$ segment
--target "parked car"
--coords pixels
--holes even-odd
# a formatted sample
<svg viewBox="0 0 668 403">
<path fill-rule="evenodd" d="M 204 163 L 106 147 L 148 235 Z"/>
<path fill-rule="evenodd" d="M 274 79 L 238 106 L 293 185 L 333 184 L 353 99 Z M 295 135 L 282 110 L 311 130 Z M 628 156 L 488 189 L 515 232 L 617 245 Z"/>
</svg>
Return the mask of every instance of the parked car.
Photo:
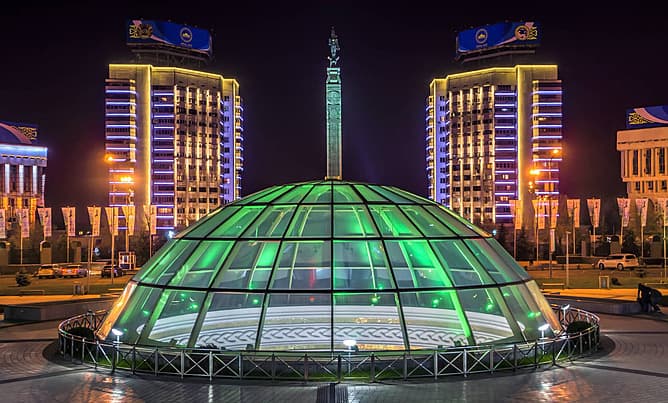
<svg viewBox="0 0 668 403">
<path fill-rule="evenodd" d="M 101 273 L 101 277 L 111 277 L 112 271 L 112 266 L 110 265 L 106 265 L 102 268 Z M 113 269 L 114 277 L 119 277 L 124 275 L 125 273 L 122 269 L 115 265 L 114 265 Z"/>
<path fill-rule="evenodd" d="M 88 274 L 88 269 L 82 268 L 80 264 L 69 264 L 61 268 L 61 277 L 86 277 Z"/>
<path fill-rule="evenodd" d="M 601 270 L 608 269 L 612 269 L 623 270 L 626 268 L 633 270 L 639 266 L 639 262 L 637 257 L 633 254 L 612 254 L 605 258 L 599 259 L 595 266 Z"/>
<path fill-rule="evenodd" d="M 44 264 L 39 267 L 37 272 L 37 276 L 39 279 L 46 278 L 55 278 L 61 276 L 61 270 L 58 264 Z"/>
</svg>

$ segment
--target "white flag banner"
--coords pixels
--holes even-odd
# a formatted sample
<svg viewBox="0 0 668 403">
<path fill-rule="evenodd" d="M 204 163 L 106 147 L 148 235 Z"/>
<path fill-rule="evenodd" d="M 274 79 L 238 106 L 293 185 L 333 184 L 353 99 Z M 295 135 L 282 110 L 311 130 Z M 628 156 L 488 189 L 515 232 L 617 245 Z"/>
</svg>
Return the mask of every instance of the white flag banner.
<svg viewBox="0 0 668 403">
<path fill-rule="evenodd" d="M 88 212 L 92 230 L 92 237 L 96 237 L 100 236 L 100 223 L 101 207 L 93 206 L 88 206 Z"/>
<path fill-rule="evenodd" d="M 76 236 L 76 230 L 75 207 L 62 207 L 62 212 L 64 221 L 67 231 L 68 236 Z"/>
<path fill-rule="evenodd" d="M 573 226 L 575 227 L 579 227 L 580 225 L 579 215 L 580 211 L 580 200 L 578 199 L 567 199 L 567 208 L 569 217 L 573 220 Z"/>
<path fill-rule="evenodd" d="M 150 235 L 156 235 L 157 233 L 157 206 L 153 205 L 149 206 L 150 215 L 149 220 L 150 218 Z"/>
<path fill-rule="evenodd" d="M 6 211 L 4 208 L 0 208 L 0 239 L 5 239 L 6 237 Z"/>
<path fill-rule="evenodd" d="M 107 218 L 108 225 L 111 233 L 114 236 L 118 236 L 118 207 L 105 207 L 105 211 Z"/>
<path fill-rule="evenodd" d="M 21 238 L 29 238 L 30 234 L 30 224 L 29 209 L 25 208 L 17 209 L 17 213 L 19 220 L 21 228 Z"/>
<path fill-rule="evenodd" d="M 624 227 L 628 227 L 629 223 L 630 205 L 630 199 L 628 198 L 617 198 L 619 213 L 621 217 L 621 226 Z"/>
<path fill-rule="evenodd" d="M 51 208 L 38 208 L 37 210 L 43 229 L 43 234 L 44 238 L 50 237 L 52 234 L 52 225 L 51 212 Z"/>
<path fill-rule="evenodd" d="M 510 204 L 511 215 L 514 217 L 514 228 L 516 229 L 520 229 L 522 228 L 523 220 L 523 215 L 521 205 L 522 207 L 520 200 L 509 200 Z"/>
<path fill-rule="evenodd" d="M 122 207 L 123 213 L 125 217 L 127 228 L 127 233 L 128 235 L 132 235 L 134 234 L 135 214 L 135 206 L 133 205 L 123 205 Z"/>
<path fill-rule="evenodd" d="M 648 199 L 646 198 L 640 198 L 635 200 L 637 209 L 641 219 L 641 226 L 644 227 L 646 226 L 647 215 Z"/>
<path fill-rule="evenodd" d="M 668 226 L 668 222 L 667 218 L 668 212 L 668 198 L 657 198 L 657 206 L 660 213 L 663 219 L 663 227 Z"/>
<path fill-rule="evenodd" d="M 554 202 L 550 201 L 549 203 L 550 215 L 550 228 L 553 229 L 557 227 L 558 209 L 558 202 L 556 201 Z"/>
<path fill-rule="evenodd" d="M 532 200 L 537 221 L 537 229 L 546 229 L 546 202 L 542 200 Z"/>
<path fill-rule="evenodd" d="M 600 199 L 587 199 L 587 204 L 592 225 L 595 228 L 599 226 L 600 210 Z"/>
</svg>

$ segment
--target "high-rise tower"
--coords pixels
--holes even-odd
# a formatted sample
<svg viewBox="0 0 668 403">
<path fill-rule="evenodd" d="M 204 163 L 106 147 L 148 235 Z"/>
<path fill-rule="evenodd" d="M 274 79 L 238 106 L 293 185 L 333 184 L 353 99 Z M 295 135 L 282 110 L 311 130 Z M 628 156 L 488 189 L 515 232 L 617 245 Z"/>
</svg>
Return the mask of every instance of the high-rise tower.
<svg viewBox="0 0 668 403">
<path fill-rule="evenodd" d="M 469 54 L 468 49 L 479 58 L 484 55 L 488 67 L 450 75 L 432 80 L 426 110 L 426 149 L 428 192 L 430 198 L 452 209 L 475 224 L 500 224 L 513 222 L 509 202 L 517 199 L 525 222 L 530 229 L 533 216 L 531 199 L 557 200 L 559 192 L 559 168 L 561 164 L 562 128 L 562 84 L 558 77 L 558 66 L 552 65 L 515 64 L 515 60 L 505 60 L 509 53 L 526 51 L 520 42 L 537 39 L 537 24 L 526 22 L 494 25 L 472 30 L 471 47 L 466 47 L 466 38 L 459 38 L 459 51 Z M 493 58 L 495 46 L 477 49 L 473 44 L 480 46 L 482 40 L 498 43 L 496 50 L 501 57 Z"/>
<path fill-rule="evenodd" d="M 328 58 L 329 62 L 329 67 L 327 68 L 326 91 L 327 146 L 327 179 L 341 179 L 342 175 L 342 168 L 341 151 L 342 147 L 341 134 L 341 86 L 340 69 L 337 65 L 339 58 L 338 51 L 340 50 L 337 37 L 333 27 L 332 27 L 329 40 L 330 54 Z"/>
<path fill-rule="evenodd" d="M 128 41 L 141 61 L 147 61 L 151 55 L 153 61 L 164 65 L 139 63 L 109 64 L 109 77 L 106 81 L 106 105 L 105 122 L 106 152 L 109 165 L 109 202 L 111 206 L 135 205 L 137 210 L 135 222 L 141 225 L 149 211 L 142 211 L 148 204 L 156 207 L 156 226 L 159 231 L 179 230 L 191 224 L 221 205 L 231 202 L 240 197 L 241 179 L 243 168 L 243 110 L 238 81 L 217 74 L 183 68 L 203 61 L 202 55 L 210 52 L 210 36 L 207 31 L 177 24 L 134 20 L 129 23 Z M 157 34 L 172 43 L 155 43 L 153 39 Z M 121 228 L 125 227 L 125 219 L 121 219 Z M 184 61 L 192 54 L 192 61 Z"/>
</svg>

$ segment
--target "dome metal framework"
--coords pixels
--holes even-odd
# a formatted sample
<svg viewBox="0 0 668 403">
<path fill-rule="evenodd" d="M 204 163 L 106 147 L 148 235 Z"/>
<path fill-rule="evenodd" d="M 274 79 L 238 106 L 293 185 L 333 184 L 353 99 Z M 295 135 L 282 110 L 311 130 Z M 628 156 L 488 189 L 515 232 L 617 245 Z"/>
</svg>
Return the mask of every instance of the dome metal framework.
<svg viewBox="0 0 668 403">
<path fill-rule="evenodd" d="M 101 339 L 139 345 L 224 348 L 228 350 L 343 351 L 353 348 L 367 351 L 433 349 L 460 346 L 522 342 L 552 336 L 561 331 L 560 323 L 535 282 L 491 236 L 439 204 L 394 187 L 336 180 L 324 180 L 271 187 L 222 207 L 177 235 L 158 251 L 130 281 L 96 333 Z"/>
</svg>

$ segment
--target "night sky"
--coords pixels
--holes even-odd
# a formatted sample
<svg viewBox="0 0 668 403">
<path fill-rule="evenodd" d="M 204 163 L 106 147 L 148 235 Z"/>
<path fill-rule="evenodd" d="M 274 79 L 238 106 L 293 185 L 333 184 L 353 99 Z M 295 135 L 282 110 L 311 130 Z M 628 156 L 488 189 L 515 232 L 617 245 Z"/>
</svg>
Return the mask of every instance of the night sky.
<svg viewBox="0 0 668 403">
<path fill-rule="evenodd" d="M 620 178 L 619 155 L 615 148 L 616 131 L 623 128 L 626 108 L 668 104 L 667 51 L 668 26 L 662 13 L 628 9 L 584 11 L 564 3 L 550 3 L 550 13 L 535 12 L 525 7 L 490 7 L 479 4 L 462 10 L 448 1 L 435 6 L 393 8 L 384 3 L 361 6 L 357 3 L 313 2 L 304 7 L 292 3 L 210 2 L 199 5 L 193 1 L 174 3 L 163 1 L 157 7 L 110 2 L 107 8 L 84 6 L 29 8 L 16 4 L 4 5 L 2 22 L 3 36 L 0 69 L 0 119 L 39 124 L 39 141 L 49 147 L 46 200 L 49 207 L 106 205 L 106 167 L 104 163 L 104 85 L 109 63 L 129 62 L 133 56 L 125 44 L 125 23 L 128 18 L 170 20 L 212 30 L 215 61 L 204 70 L 238 79 L 245 110 L 245 167 L 242 196 L 272 185 L 325 177 L 325 133 L 324 84 L 330 26 L 335 26 L 340 41 L 343 88 L 343 178 L 392 185 L 426 196 L 425 155 L 425 101 L 430 80 L 465 69 L 453 60 L 456 32 L 476 26 L 505 21 L 538 21 L 542 27 L 541 45 L 535 56 L 536 63 L 558 63 L 564 90 L 564 162 L 562 168 L 562 192 L 572 197 L 612 197 L 626 194 Z"/>
</svg>

